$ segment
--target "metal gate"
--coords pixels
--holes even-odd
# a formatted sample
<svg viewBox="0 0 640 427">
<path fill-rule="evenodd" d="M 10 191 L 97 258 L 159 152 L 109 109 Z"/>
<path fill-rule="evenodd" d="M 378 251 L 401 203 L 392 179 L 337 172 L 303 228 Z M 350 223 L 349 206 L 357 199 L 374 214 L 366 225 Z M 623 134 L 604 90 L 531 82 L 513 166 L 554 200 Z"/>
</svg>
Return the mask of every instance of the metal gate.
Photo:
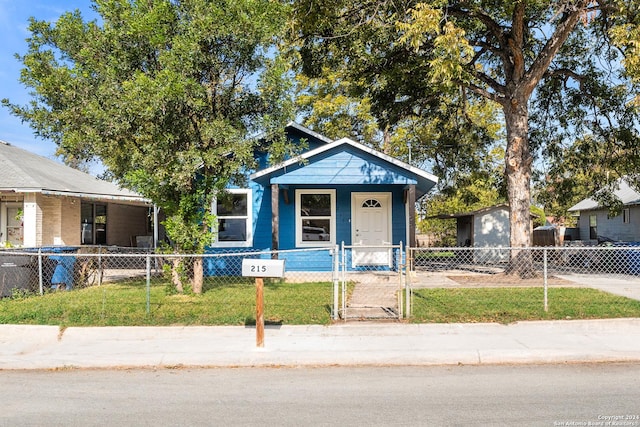
<svg viewBox="0 0 640 427">
<path fill-rule="evenodd" d="M 405 255 L 402 244 L 398 245 L 384 245 L 372 246 L 354 245 L 350 246 L 342 243 L 340 250 L 339 270 L 340 286 L 340 302 L 339 317 L 344 320 L 386 320 L 401 319 L 403 315 L 403 302 Z"/>
</svg>

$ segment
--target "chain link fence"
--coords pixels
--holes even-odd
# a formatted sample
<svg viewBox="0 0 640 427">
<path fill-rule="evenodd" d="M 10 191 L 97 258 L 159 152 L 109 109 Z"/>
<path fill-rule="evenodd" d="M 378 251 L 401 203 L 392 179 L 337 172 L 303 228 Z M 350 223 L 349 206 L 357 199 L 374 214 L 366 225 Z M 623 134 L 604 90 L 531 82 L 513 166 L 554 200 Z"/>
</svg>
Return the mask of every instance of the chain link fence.
<svg viewBox="0 0 640 427">
<path fill-rule="evenodd" d="M 547 310 L 549 305 L 548 288 L 594 288 L 601 289 L 614 281 L 622 281 L 640 289 L 640 246 L 617 244 L 602 246 L 591 246 L 575 244 L 559 247 L 506 248 L 502 247 L 472 248 L 468 247 L 414 248 L 408 250 L 408 266 L 406 288 L 410 296 L 415 289 L 436 288 L 540 288 L 540 304 Z M 407 305 L 411 302 L 408 296 Z"/>
<path fill-rule="evenodd" d="M 339 318 L 344 320 L 399 319 L 403 318 L 403 304 L 402 291 L 404 287 L 403 272 L 406 265 L 405 251 L 402 245 L 361 245 L 353 246 L 342 244 L 341 249 L 340 264 L 341 290 L 342 294 L 339 312 Z"/>
<path fill-rule="evenodd" d="M 58 299 L 60 313 L 69 309 L 68 305 L 83 305 L 74 308 L 76 317 L 104 319 L 104 324 L 123 322 L 117 319 L 109 320 L 113 313 L 151 324 L 159 322 L 171 324 L 170 316 L 174 316 L 177 323 L 183 323 L 188 311 L 193 310 L 194 317 L 185 321 L 192 324 L 250 324 L 255 321 L 256 290 L 254 278 L 241 276 L 243 259 L 268 259 L 277 258 L 285 260 L 286 270 L 283 278 L 265 278 L 265 318 L 267 322 L 277 324 L 284 318 L 301 323 L 327 323 L 338 315 L 333 311 L 339 301 L 338 280 L 333 261 L 337 254 L 335 249 L 320 249 L 275 252 L 239 251 L 198 255 L 184 255 L 147 252 L 132 248 L 110 247 L 82 247 L 78 248 L 43 248 L 0 251 L 0 297 L 18 299 L 40 295 Z M 202 277 L 202 295 L 194 295 L 194 277 Z"/>
<path fill-rule="evenodd" d="M 81 322 L 83 318 L 101 319 L 102 324 L 173 324 L 251 324 L 255 319 L 255 278 L 242 276 L 242 264 L 245 259 L 280 259 L 285 261 L 285 277 L 265 279 L 265 318 L 268 323 L 327 323 L 340 320 L 396 319 L 411 318 L 416 293 L 421 289 L 476 288 L 540 288 L 540 304 L 547 308 L 549 287 L 589 287 L 615 279 L 627 281 L 640 288 L 640 245 L 578 246 L 521 248 L 405 248 L 401 245 L 367 246 L 342 245 L 332 248 L 310 249 L 273 252 L 239 251 L 220 252 L 196 256 L 156 253 L 137 248 L 97 247 L 65 248 L 57 247 L 0 251 L 0 297 L 14 299 L 40 295 L 55 298 L 69 291 L 82 290 L 87 292 L 73 292 L 74 298 L 59 298 L 59 314 L 53 315 L 53 320 Z M 202 295 L 193 295 L 191 289 L 196 271 L 202 271 Z M 31 313 L 34 319 L 41 313 Z M 184 292 L 177 292 L 180 284 Z M 119 318 L 111 317 L 117 311 Z"/>
<path fill-rule="evenodd" d="M 409 261 L 412 270 L 418 273 L 431 273 L 444 272 L 448 274 L 483 274 L 489 277 L 498 273 L 518 272 L 517 276 L 510 278 L 516 282 L 523 279 L 539 278 L 541 285 L 544 278 L 553 275 L 587 274 L 593 276 L 606 276 L 635 277 L 640 275 L 640 246 L 612 245 L 608 246 L 576 246 L 516 248 L 495 247 L 479 248 L 456 247 L 444 248 L 409 248 Z"/>
</svg>

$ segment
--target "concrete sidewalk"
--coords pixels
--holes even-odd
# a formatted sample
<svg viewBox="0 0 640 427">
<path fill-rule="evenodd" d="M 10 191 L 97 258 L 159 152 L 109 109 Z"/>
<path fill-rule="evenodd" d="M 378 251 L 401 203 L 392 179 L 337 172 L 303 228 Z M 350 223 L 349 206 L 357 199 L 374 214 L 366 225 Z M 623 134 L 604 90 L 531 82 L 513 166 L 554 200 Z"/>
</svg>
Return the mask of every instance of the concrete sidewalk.
<svg viewBox="0 0 640 427">
<path fill-rule="evenodd" d="M 267 327 L 265 331 L 265 347 L 256 348 L 255 328 L 238 326 L 216 327 L 114 327 L 68 328 L 62 331 L 55 326 L 0 325 L 0 369 L 53 369 L 76 368 L 163 367 L 324 366 L 375 365 L 517 364 L 640 361 L 640 319 L 583 320 L 521 322 L 508 325 L 494 324 L 443 324 L 347 323 L 328 326 L 295 326 Z"/>
</svg>

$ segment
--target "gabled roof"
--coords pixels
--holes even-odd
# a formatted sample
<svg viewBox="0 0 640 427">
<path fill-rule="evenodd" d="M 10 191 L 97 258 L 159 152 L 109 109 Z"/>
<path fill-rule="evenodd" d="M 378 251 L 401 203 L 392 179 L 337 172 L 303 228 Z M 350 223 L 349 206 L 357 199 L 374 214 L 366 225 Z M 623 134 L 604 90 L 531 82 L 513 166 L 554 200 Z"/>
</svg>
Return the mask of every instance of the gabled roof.
<svg viewBox="0 0 640 427">
<path fill-rule="evenodd" d="M 88 174 L 14 146 L 4 141 L 0 141 L 0 192 L 37 192 L 52 195 L 62 195 L 89 198 L 148 203 L 150 202 L 137 193 L 121 188 L 113 183 L 98 179 Z"/>
<path fill-rule="evenodd" d="M 449 214 L 441 214 L 428 217 L 430 219 L 455 219 L 469 217 L 481 216 L 492 211 L 505 210 L 509 213 L 509 203 L 501 203 L 496 205 L 495 205 L 478 209 L 477 210 L 463 213 Z M 535 219 L 540 217 L 537 214 L 530 212 L 530 219 Z"/>
<path fill-rule="evenodd" d="M 438 181 L 437 177 L 423 170 L 347 138 L 338 140 L 305 152 L 298 156 L 252 174 L 250 178 L 256 180 L 269 177 L 272 183 L 285 184 L 415 184 L 418 197 L 431 189 Z M 337 158 L 339 153 L 346 153 L 350 156 Z M 309 173 L 305 168 L 313 169 L 313 173 Z M 354 164 L 346 165 L 352 159 Z M 348 167 L 352 174 L 345 172 Z M 367 160 L 371 161 L 365 165 Z"/>
<path fill-rule="evenodd" d="M 471 217 L 484 214 L 491 211 L 496 210 L 500 210 L 508 209 L 509 205 L 505 203 L 496 205 L 482 208 L 481 208 L 474 211 L 462 213 L 448 214 L 443 214 L 435 215 L 428 218 L 441 219 L 450 219 L 467 217 Z"/>
<path fill-rule="evenodd" d="M 333 140 L 306 127 L 295 122 L 292 121 L 287 124 L 285 128 L 289 128 L 294 129 L 300 132 L 309 136 L 317 139 L 326 143 L 330 143 L 334 141 Z"/>
<path fill-rule="evenodd" d="M 617 188 L 612 193 L 625 205 L 629 205 L 640 204 L 640 192 L 630 187 L 624 178 L 621 178 L 615 183 L 613 188 Z M 568 209 L 570 211 L 591 210 L 604 207 L 600 205 L 598 201 L 590 197 L 585 199 Z"/>
</svg>

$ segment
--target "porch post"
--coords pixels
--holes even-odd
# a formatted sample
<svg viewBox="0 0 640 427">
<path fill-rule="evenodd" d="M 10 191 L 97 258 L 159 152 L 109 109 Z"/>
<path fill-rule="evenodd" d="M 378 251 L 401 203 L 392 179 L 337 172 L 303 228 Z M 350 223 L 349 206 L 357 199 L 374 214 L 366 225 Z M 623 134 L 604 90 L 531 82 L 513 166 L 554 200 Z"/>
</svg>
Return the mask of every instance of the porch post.
<svg viewBox="0 0 640 427">
<path fill-rule="evenodd" d="M 156 249 L 158 248 L 159 233 L 158 226 L 159 228 L 158 219 L 159 207 L 155 204 L 154 203 L 152 207 L 153 211 L 153 248 Z"/>
<path fill-rule="evenodd" d="M 279 248 L 279 184 L 271 184 L 271 198 L 272 220 L 272 251 L 277 251 Z M 277 259 L 278 257 L 277 253 L 272 253 L 272 258 Z"/>
<path fill-rule="evenodd" d="M 36 193 L 25 193 L 22 208 L 22 217 L 23 239 L 22 245 L 25 247 L 35 247 L 39 246 L 39 240 L 42 244 L 42 225 L 38 223 L 37 217 L 39 209 L 37 196 Z M 5 236 L 7 241 L 9 236 Z"/>
<path fill-rule="evenodd" d="M 408 190 L 407 198 L 408 220 L 409 234 L 407 243 L 408 247 L 413 248 L 416 246 L 416 211 L 415 207 L 416 199 L 416 189 L 414 184 L 410 184 Z"/>
</svg>

